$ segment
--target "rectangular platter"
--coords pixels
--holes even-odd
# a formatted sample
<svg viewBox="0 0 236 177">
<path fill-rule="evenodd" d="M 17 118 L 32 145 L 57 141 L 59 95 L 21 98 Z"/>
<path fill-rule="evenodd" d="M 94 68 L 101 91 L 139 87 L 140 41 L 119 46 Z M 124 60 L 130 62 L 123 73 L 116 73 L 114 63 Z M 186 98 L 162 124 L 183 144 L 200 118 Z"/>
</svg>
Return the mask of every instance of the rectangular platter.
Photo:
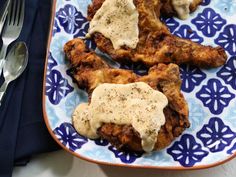
<svg viewBox="0 0 236 177">
<path fill-rule="evenodd" d="M 69 67 L 64 58 L 63 46 L 67 41 L 77 37 L 84 37 L 88 30 L 89 24 L 86 18 L 87 14 L 87 6 L 92 2 L 88 0 L 53 0 L 51 27 L 49 35 L 48 50 L 47 59 L 45 65 L 45 71 L 43 101 L 44 118 L 48 129 L 50 133 L 57 143 L 70 153 L 78 157 L 95 163 L 120 166 L 144 168 L 149 168 L 182 170 L 207 168 L 221 164 L 235 157 L 236 155 L 236 101 L 235 97 L 236 93 L 236 25 L 235 21 L 236 17 L 236 1 L 204 0 L 197 10 L 187 20 L 183 21 L 176 18 L 168 18 L 164 20 L 172 33 L 183 38 L 191 39 L 193 41 L 212 46 L 221 45 L 226 51 L 228 56 L 228 60 L 225 66 L 215 69 L 206 70 L 188 66 L 181 66 L 182 91 L 189 105 L 189 118 L 192 125 L 166 149 L 148 154 L 126 153 L 117 150 L 107 142 L 102 140 L 90 140 L 79 135 L 72 126 L 71 115 L 76 106 L 81 103 L 87 101 L 87 94 L 76 86 L 68 72 Z M 86 41 L 87 45 L 93 49 L 97 48 L 92 41 Z M 132 67 L 138 70 L 139 66 Z"/>
</svg>

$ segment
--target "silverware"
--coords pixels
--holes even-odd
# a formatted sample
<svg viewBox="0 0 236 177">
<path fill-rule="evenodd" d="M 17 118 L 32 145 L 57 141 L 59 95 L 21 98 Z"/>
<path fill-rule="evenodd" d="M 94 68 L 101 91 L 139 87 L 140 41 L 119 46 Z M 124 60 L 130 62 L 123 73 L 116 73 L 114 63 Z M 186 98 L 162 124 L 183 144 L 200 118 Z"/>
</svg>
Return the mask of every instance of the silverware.
<svg viewBox="0 0 236 177">
<path fill-rule="evenodd" d="M 25 0 L 12 0 L 10 3 L 6 22 L 3 29 L 2 36 L 3 43 L 2 48 L 0 54 L 0 75 L 2 70 L 4 63 L 4 59 L 6 56 L 7 49 L 9 45 L 19 37 L 23 25 L 24 17 L 24 12 Z"/>
<path fill-rule="evenodd" d="M 3 84 L 0 88 L 0 105 L 1 107 L 2 99 L 5 93 L 9 83 L 17 78 L 22 74 L 26 67 L 28 63 L 28 50 L 26 44 L 23 42 L 18 42 L 12 47 L 8 55 L 7 55 L 3 70 L 3 75 L 5 79 L 5 80 Z"/>
<path fill-rule="evenodd" d="M 6 1 L 3 7 L 1 12 L 0 13 L 0 34 L 1 34 L 5 21 L 7 16 L 9 4 L 10 4 L 10 0 L 7 0 L 7 3 Z"/>
</svg>

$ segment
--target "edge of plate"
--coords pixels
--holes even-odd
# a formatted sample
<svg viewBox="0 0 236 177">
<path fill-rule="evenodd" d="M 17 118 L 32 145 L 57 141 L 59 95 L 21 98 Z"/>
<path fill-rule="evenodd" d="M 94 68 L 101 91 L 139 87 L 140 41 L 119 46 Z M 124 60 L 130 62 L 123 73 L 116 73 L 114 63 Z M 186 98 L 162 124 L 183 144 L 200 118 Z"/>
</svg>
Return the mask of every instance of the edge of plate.
<svg viewBox="0 0 236 177">
<path fill-rule="evenodd" d="M 85 160 L 89 162 L 98 164 L 102 165 L 106 165 L 123 167 L 136 168 L 151 169 L 170 170 L 196 170 L 209 168 L 217 166 L 227 162 L 231 160 L 236 157 L 236 152 L 227 158 L 221 161 L 220 161 L 206 165 L 197 165 L 192 167 L 172 166 L 155 166 L 135 165 L 125 164 L 111 163 L 102 161 L 94 160 L 90 158 L 85 157 L 70 150 L 63 145 L 57 138 L 53 132 L 50 126 L 46 111 L 46 92 L 45 88 L 46 82 L 46 77 L 48 58 L 49 50 L 52 37 L 52 31 L 54 22 L 56 7 L 56 1 L 58 0 L 51 0 L 52 4 L 51 14 L 50 27 L 48 36 L 47 49 L 44 71 L 43 90 L 42 99 L 43 111 L 43 115 L 46 126 L 50 134 L 55 141 L 65 150 L 71 154 L 81 159 Z"/>
</svg>

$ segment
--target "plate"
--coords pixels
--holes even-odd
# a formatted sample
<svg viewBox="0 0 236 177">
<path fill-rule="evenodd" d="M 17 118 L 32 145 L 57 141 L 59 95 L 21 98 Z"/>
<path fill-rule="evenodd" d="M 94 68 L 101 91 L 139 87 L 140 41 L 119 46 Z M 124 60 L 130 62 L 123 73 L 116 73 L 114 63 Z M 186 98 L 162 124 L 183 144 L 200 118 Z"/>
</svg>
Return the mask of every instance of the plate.
<svg viewBox="0 0 236 177">
<path fill-rule="evenodd" d="M 174 18 L 162 19 L 168 26 L 172 33 L 183 38 L 187 38 L 202 44 L 215 46 L 220 44 L 227 52 L 228 60 L 225 66 L 219 68 L 207 70 L 185 65 L 181 67 L 182 91 L 189 105 L 191 127 L 188 129 L 169 146 L 164 150 L 147 154 L 127 153 L 117 151 L 115 148 L 106 141 L 100 140 L 90 140 L 79 135 L 72 126 L 71 119 L 71 115 L 76 106 L 82 102 L 87 102 L 87 94 L 83 91 L 77 88 L 70 75 L 68 65 L 64 58 L 63 46 L 67 41 L 76 37 L 83 37 L 86 33 L 90 23 L 86 20 L 87 6 L 92 2 L 89 0 L 58 0 L 53 2 L 51 29 L 49 37 L 47 61 L 45 67 L 45 73 L 43 99 L 44 118 L 50 133 L 55 140 L 66 150 L 76 156 L 95 163 L 133 167 L 167 169 L 196 169 L 212 167 L 223 163 L 236 156 L 236 49 L 236 25 L 235 21 L 236 17 L 236 0 L 205 0 L 193 14 L 191 14 L 190 18 L 184 21 Z M 123 65 L 122 68 L 132 69 L 141 74 L 145 72 L 144 66 L 132 64 L 134 65 Z M 86 43 L 90 48 L 95 49 L 96 47 L 94 43 L 88 40 Z"/>
</svg>

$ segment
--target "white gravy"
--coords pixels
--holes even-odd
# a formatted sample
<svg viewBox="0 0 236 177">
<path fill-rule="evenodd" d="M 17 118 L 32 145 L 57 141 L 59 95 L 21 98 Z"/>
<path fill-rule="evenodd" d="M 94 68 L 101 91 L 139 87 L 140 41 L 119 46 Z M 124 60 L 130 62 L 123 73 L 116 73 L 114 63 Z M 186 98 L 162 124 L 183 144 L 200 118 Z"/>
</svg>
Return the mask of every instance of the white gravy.
<svg viewBox="0 0 236 177">
<path fill-rule="evenodd" d="M 190 13 L 190 5 L 192 2 L 192 0 L 172 0 L 172 4 L 178 15 L 180 19 L 184 19 L 183 20 L 188 18 Z"/>
<path fill-rule="evenodd" d="M 122 84 L 107 84 L 107 83 L 99 85 L 93 92 L 91 99 L 91 103 L 89 105 L 86 103 L 80 104 L 76 109 L 73 115 L 73 122 L 76 129 L 80 134 L 92 139 L 98 137 L 97 133 L 97 129 L 101 127 L 103 123 L 113 123 L 121 125 L 125 124 L 132 125 L 135 130 L 139 133 L 142 141 L 142 147 L 144 151 L 148 152 L 152 151 L 155 145 L 157 136 L 159 131 L 161 127 L 165 122 L 165 118 L 163 110 L 168 103 L 166 96 L 162 93 L 158 91 L 153 89 L 147 84 L 143 82 L 136 82 L 138 83 Z"/>
<path fill-rule="evenodd" d="M 138 12 L 133 2 L 133 0 L 105 0 L 101 7 L 100 8 L 96 13 L 90 23 L 90 26 L 88 32 L 88 36 L 94 33 L 95 32 L 99 32 L 105 36 L 105 37 L 110 39 L 113 45 L 114 49 L 118 49 L 122 46 L 127 46 L 131 48 L 136 48 L 136 46 L 139 40 L 138 37 L 139 33 L 138 22 Z"/>
</svg>

